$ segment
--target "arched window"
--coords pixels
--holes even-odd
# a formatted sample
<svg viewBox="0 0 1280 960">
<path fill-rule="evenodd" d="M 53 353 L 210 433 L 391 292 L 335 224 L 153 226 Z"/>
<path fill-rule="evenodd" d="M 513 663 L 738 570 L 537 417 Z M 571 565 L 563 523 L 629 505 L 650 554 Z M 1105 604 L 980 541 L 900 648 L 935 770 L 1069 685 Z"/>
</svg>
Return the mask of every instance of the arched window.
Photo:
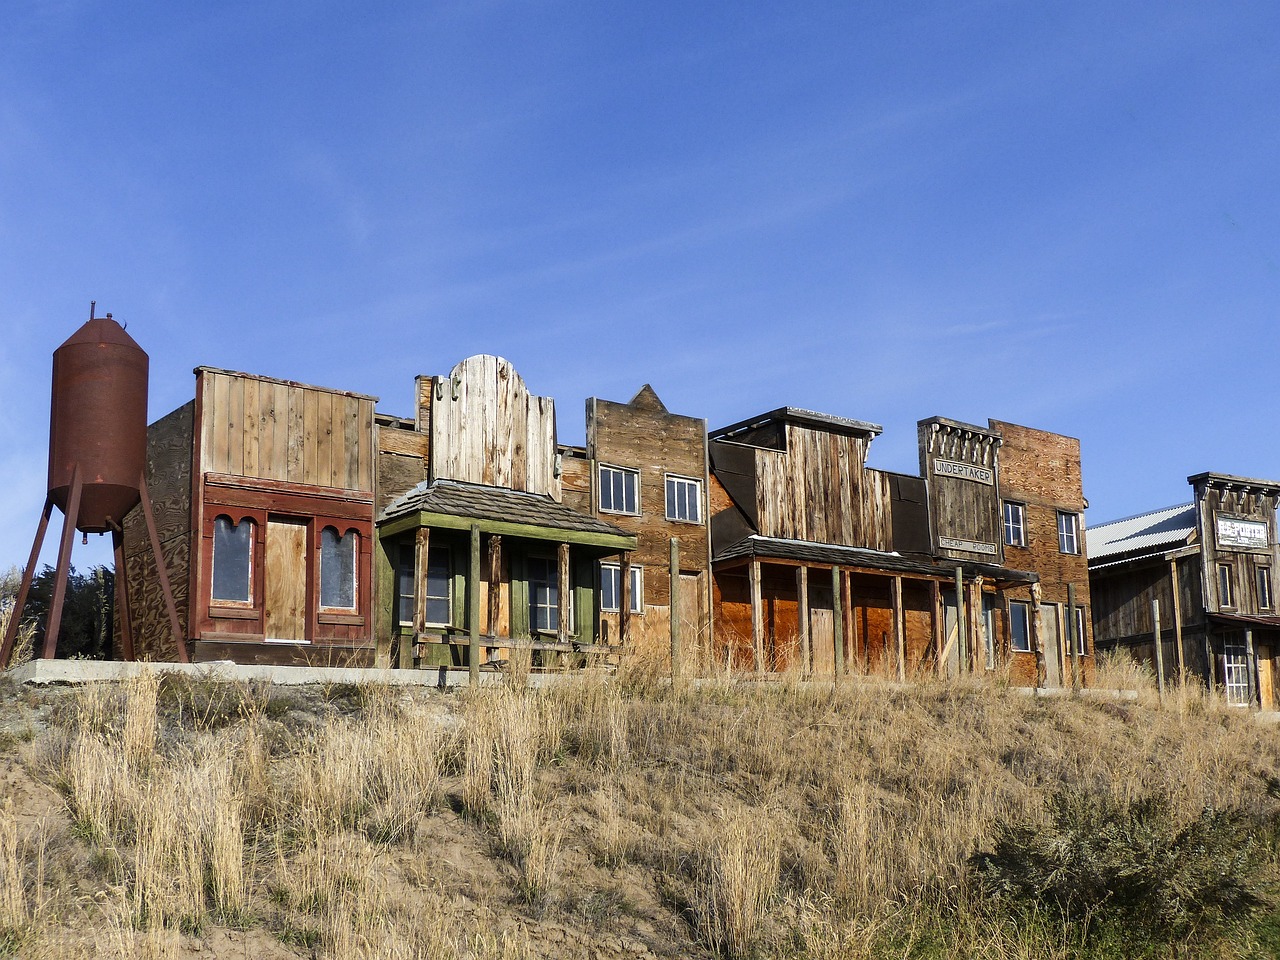
<svg viewBox="0 0 1280 960">
<path fill-rule="evenodd" d="M 320 603 L 322 607 L 354 610 L 356 606 L 356 560 L 358 535 L 353 529 L 340 536 L 334 527 L 326 527 L 322 532 L 320 566 Z"/>
<path fill-rule="evenodd" d="M 235 523 L 227 516 L 218 516 L 214 523 L 212 570 L 212 601 L 243 603 L 252 602 L 252 573 L 253 521 L 247 518 Z"/>
</svg>

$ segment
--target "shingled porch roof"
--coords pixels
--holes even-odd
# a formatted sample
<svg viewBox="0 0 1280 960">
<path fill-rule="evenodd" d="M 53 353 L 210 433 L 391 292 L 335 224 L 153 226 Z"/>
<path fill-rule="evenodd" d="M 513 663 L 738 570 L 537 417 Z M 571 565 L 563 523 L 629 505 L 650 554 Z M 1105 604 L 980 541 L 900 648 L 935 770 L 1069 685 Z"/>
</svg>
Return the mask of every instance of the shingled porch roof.
<svg viewBox="0 0 1280 960">
<path fill-rule="evenodd" d="M 577 511 L 546 496 L 503 488 L 444 480 L 422 482 L 386 506 L 377 519 L 380 536 L 384 537 L 418 527 L 467 529 L 476 524 L 482 532 L 595 546 L 623 551 L 636 549 L 636 537 L 607 522 Z"/>
</svg>

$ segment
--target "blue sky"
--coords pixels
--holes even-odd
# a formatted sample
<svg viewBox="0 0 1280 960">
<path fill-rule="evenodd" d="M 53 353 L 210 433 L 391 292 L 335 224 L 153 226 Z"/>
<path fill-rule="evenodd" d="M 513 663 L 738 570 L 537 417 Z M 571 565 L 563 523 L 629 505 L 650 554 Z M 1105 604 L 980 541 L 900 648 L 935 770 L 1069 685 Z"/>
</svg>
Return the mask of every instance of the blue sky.
<svg viewBox="0 0 1280 960">
<path fill-rule="evenodd" d="M 151 416 L 157 417 L 191 398 L 196 364 L 226 367 L 375 394 L 384 412 L 408 414 L 414 374 L 443 372 L 472 352 L 508 356 L 535 391 L 557 398 L 561 439 L 580 442 L 586 396 L 624 400 L 649 381 L 671 409 L 722 425 L 786 403 L 884 424 L 870 455 L 873 466 L 915 472 L 917 419 L 1012 420 L 1081 437 L 1091 523 L 1188 499 L 1187 475 L 1207 469 L 1280 479 L 1272 373 L 1278 356 L 1280 7 L 1264 3 L 546 3 L 133 2 L 10 0 L 0 10 L 0 431 L 0 565 L 25 561 L 45 490 L 50 352 L 87 318 L 90 299 L 122 320 L 151 357 Z M 81 567 L 106 555 L 76 548 Z"/>
</svg>

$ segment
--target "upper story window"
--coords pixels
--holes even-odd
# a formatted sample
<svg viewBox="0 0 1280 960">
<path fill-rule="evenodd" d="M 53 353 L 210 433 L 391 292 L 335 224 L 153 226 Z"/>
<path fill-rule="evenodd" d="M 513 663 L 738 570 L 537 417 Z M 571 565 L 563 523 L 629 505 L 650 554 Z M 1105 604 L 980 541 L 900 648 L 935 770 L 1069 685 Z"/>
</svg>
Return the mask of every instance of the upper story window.
<svg viewBox="0 0 1280 960">
<path fill-rule="evenodd" d="M 600 565 L 601 575 L 601 592 L 600 607 L 603 612 L 619 612 L 621 602 L 621 574 L 619 565 L 603 563 Z M 630 613 L 643 613 L 643 567 L 634 565 L 629 568 L 631 589 L 630 602 Z"/>
<path fill-rule="evenodd" d="M 1078 532 L 1078 514 L 1060 511 L 1057 515 L 1059 543 L 1059 549 L 1062 554 L 1080 554 Z"/>
<path fill-rule="evenodd" d="M 639 471 L 606 465 L 600 465 L 599 470 L 599 508 L 603 511 L 639 515 Z"/>
<path fill-rule="evenodd" d="M 1009 624 L 1011 649 L 1016 652 L 1031 652 L 1030 615 L 1030 604 L 1024 601 L 1012 601 L 1009 605 Z"/>
<path fill-rule="evenodd" d="M 1271 584 L 1270 567 L 1260 565 L 1257 569 L 1257 597 L 1259 610 L 1270 610 L 1273 606 Z"/>
<path fill-rule="evenodd" d="M 1217 565 L 1219 593 L 1219 607 L 1235 607 L 1233 584 L 1232 567 L 1227 563 L 1221 563 Z"/>
<path fill-rule="evenodd" d="M 1004 540 L 1006 545 L 1022 547 L 1026 547 L 1025 510 L 1025 504 L 1011 501 L 1005 501 L 1003 505 L 1003 518 Z"/>
<path fill-rule="evenodd" d="M 666 516 L 668 520 L 696 523 L 701 523 L 701 510 L 702 482 L 695 479 L 673 475 L 666 475 Z"/>
<path fill-rule="evenodd" d="M 324 527 L 321 536 L 320 576 L 320 606 L 327 608 L 354 610 L 356 606 L 356 562 L 358 534 L 352 530 L 340 536 L 334 527 Z"/>
<path fill-rule="evenodd" d="M 216 602 L 248 603 L 252 601 L 252 574 L 253 520 L 245 519 L 236 525 L 226 516 L 218 516 L 214 522 L 211 599 Z"/>
</svg>

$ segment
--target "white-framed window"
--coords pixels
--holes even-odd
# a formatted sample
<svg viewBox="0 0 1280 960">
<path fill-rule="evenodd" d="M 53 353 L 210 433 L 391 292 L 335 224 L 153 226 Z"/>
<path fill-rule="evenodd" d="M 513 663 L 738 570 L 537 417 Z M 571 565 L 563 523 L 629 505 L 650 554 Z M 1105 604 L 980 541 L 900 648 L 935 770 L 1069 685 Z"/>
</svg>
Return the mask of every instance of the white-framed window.
<svg viewBox="0 0 1280 960">
<path fill-rule="evenodd" d="M 528 576 L 529 620 L 531 630 L 538 632 L 557 632 L 559 628 L 559 599 L 558 570 L 556 560 L 544 557 L 529 557 L 526 561 Z"/>
<path fill-rule="evenodd" d="M 1022 547 L 1026 547 L 1025 510 L 1025 505 L 1021 503 L 1012 501 L 1003 501 L 1003 517 L 1004 541 L 1006 545 Z"/>
<path fill-rule="evenodd" d="M 397 621 L 401 627 L 412 627 L 414 618 L 415 586 L 415 551 L 413 546 L 402 544 L 399 550 L 396 567 L 396 599 Z"/>
<path fill-rule="evenodd" d="M 1016 652 L 1031 652 L 1030 613 L 1030 603 L 1023 601 L 1011 601 L 1009 605 L 1010 648 Z"/>
<path fill-rule="evenodd" d="M 1224 607 L 1235 607 L 1234 597 L 1232 568 L 1229 563 L 1221 563 L 1217 565 L 1219 593 L 1219 606 Z"/>
<path fill-rule="evenodd" d="M 983 639 L 987 669 L 995 669 L 997 660 L 996 631 L 996 601 L 994 595 L 984 594 L 982 598 L 982 617 Z"/>
<path fill-rule="evenodd" d="M 616 612 L 620 611 L 621 595 L 621 583 L 620 564 L 600 563 L 601 577 L 601 611 L 606 612 Z M 630 612 L 638 614 L 643 612 L 643 566 L 633 565 L 629 568 L 631 585 Z"/>
<path fill-rule="evenodd" d="M 600 511 L 635 515 L 639 515 L 639 472 L 635 470 L 601 464 L 599 468 L 599 507 Z"/>
<path fill-rule="evenodd" d="M 666 518 L 670 520 L 693 523 L 701 523 L 701 510 L 702 484 L 700 480 L 681 476 L 668 474 L 666 478 Z"/>
<path fill-rule="evenodd" d="M 1270 610 L 1273 604 L 1272 597 L 1270 566 L 1259 566 L 1256 572 L 1258 610 Z"/>
<path fill-rule="evenodd" d="M 1074 513 L 1058 511 L 1057 517 L 1060 553 L 1074 555 L 1079 554 L 1078 521 L 1078 515 Z"/>
<path fill-rule="evenodd" d="M 434 626 L 448 626 L 452 624 L 453 598 L 452 555 L 448 546 L 436 546 L 428 545 L 427 570 L 423 572 L 422 580 L 425 597 L 425 623 Z"/>
<path fill-rule="evenodd" d="M 1249 666 L 1246 646 L 1238 641 L 1238 636 L 1233 634 L 1230 640 L 1224 640 L 1224 688 L 1228 703 L 1235 705 L 1246 705 L 1250 703 L 1249 686 Z"/>
<path fill-rule="evenodd" d="M 356 566 L 358 535 L 353 529 L 340 535 L 334 527 L 325 527 L 321 534 L 320 577 L 320 604 L 323 608 L 353 610 L 357 608 L 356 575 Z"/>
<path fill-rule="evenodd" d="M 214 521 L 211 591 L 211 601 L 223 603 L 251 603 L 253 599 L 252 590 L 252 560 L 254 537 L 254 522 L 246 518 L 235 524 L 228 516 L 218 516 Z"/>
</svg>

